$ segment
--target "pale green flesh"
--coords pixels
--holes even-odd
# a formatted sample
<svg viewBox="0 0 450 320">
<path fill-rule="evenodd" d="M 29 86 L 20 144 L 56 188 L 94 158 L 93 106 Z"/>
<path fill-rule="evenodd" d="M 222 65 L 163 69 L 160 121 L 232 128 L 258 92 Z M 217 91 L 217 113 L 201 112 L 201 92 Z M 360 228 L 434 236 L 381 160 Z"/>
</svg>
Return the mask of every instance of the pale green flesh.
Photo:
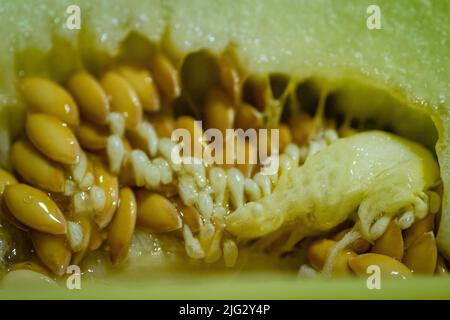
<svg viewBox="0 0 450 320">
<path fill-rule="evenodd" d="M 376 1 L 382 11 L 382 30 L 369 31 L 366 27 L 366 8 L 370 3 L 355 1 L 342 2 L 329 0 L 315 1 L 285 1 L 281 7 L 265 2 L 243 1 L 230 3 L 230 1 L 117 1 L 115 6 L 108 0 L 92 2 L 86 0 L 72 1 L 45 0 L 35 6 L 26 1 L 2 1 L 0 8 L 0 35 L 2 39 L 0 46 L 0 159 L 4 160 L 9 146 L 8 142 L 20 126 L 24 108 L 17 99 L 14 79 L 19 75 L 41 74 L 62 81 L 75 69 L 86 68 L 95 73 L 100 72 L 120 51 L 120 45 L 131 31 L 138 31 L 144 39 L 159 40 L 166 30 L 170 31 L 175 46 L 184 53 L 206 47 L 217 52 L 232 43 L 246 66 L 253 72 L 285 72 L 301 79 L 318 76 L 321 90 L 328 93 L 340 92 L 338 105 L 360 118 L 373 117 L 392 126 L 401 134 L 430 146 L 437 142 L 437 153 L 444 187 L 441 229 L 448 231 L 438 233 L 438 241 L 443 252 L 450 257 L 450 216 L 449 212 L 450 156 L 448 144 L 450 137 L 449 84 L 449 62 L 450 42 L 448 36 L 450 27 L 447 21 L 450 11 L 448 1 L 411 1 L 407 3 L 384 0 Z M 82 31 L 64 29 L 66 7 L 72 4 L 80 4 L 82 19 Z M 368 90 L 360 90 L 358 83 Z M 139 55 L 133 58 L 146 59 Z"/>
<path fill-rule="evenodd" d="M 401 213 L 401 209 L 414 205 L 415 198 L 439 181 L 439 168 L 431 153 L 421 146 L 390 134 L 379 131 L 370 131 L 341 139 L 322 151 L 309 157 L 303 166 L 294 169 L 281 178 L 272 194 L 257 203 L 250 203 L 231 214 L 227 221 L 227 227 L 230 232 L 238 237 L 251 238 L 264 236 L 286 225 L 295 224 L 303 230 L 303 234 L 297 230 L 297 241 L 303 237 L 314 235 L 330 230 L 346 220 L 356 211 L 361 231 L 365 238 L 373 240 L 369 230 L 373 223 L 382 216 L 392 218 L 396 214 Z"/>
</svg>

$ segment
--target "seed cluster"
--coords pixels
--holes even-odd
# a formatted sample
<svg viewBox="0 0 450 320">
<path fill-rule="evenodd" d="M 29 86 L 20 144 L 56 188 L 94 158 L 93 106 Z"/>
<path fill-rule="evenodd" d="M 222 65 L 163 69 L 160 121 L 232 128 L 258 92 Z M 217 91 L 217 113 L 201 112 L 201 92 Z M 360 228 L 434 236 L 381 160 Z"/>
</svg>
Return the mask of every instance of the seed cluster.
<svg viewBox="0 0 450 320">
<path fill-rule="evenodd" d="M 272 193 L 281 175 L 303 163 L 307 158 L 343 136 L 353 134 L 351 127 L 342 126 L 338 131 L 333 123 L 301 113 L 292 116 L 287 124 L 277 125 L 280 135 L 280 170 L 271 176 L 262 174 L 260 166 L 251 163 L 208 166 L 199 159 L 193 159 L 192 164 L 176 164 L 171 157 L 175 143 L 170 140 L 170 133 L 177 128 L 187 129 L 193 137 L 202 137 L 191 142 L 192 147 L 206 148 L 202 130 L 188 112 L 175 116 L 174 107 L 181 101 L 197 104 L 195 97 L 185 98 L 179 74 L 171 61 L 160 53 L 152 58 L 151 71 L 126 65 L 113 66 L 98 79 L 83 70 L 72 74 L 64 87 L 52 81 L 34 77 L 24 79 L 21 86 L 23 98 L 28 108 L 25 137 L 15 142 L 11 150 L 11 161 L 18 178 L 0 168 L 0 197 L 3 215 L 9 222 L 28 233 L 36 253 L 43 265 L 54 274 L 62 275 L 69 264 L 80 264 L 87 253 L 102 248 L 108 252 L 113 266 L 125 262 L 136 226 L 153 234 L 171 234 L 182 237 L 187 255 L 193 259 L 201 259 L 207 263 L 215 263 L 222 258 L 226 267 L 234 267 L 238 258 L 238 243 L 226 231 L 226 216 L 249 201 L 256 201 Z M 383 233 L 373 245 L 357 237 L 340 249 L 339 245 L 349 230 L 342 230 L 331 239 L 319 240 L 308 247 L 309 266 L 301 266 L 305 274 L 314 274 L 315 270 L 329 269 L 335 274 L 365 273 L 365 266 L 376 260 L 402 276 L 413 272 L 433 273 L 436 265 L 440 273 L 447 273 L 445 263 L 437 254 L 431 222 L 439 208 L 439 193 L 432 192 L 422 220 L 414 222 L 414 214 L 406 212 Z M 216 128 L 223 132 L 231 128 L 261 128 L 269 125 L 265 111 L 266 88 L 257 77 L 250 76 L 244 84 L 237 67 L 225 55 L 218 57 L 219 86 L 208 88 L 199 114 L 209 128 Z M 9 271 L 28 270 L 49 276 L 46 270 L 34 262 L 13 264 Z M 248 150 L 254 147 L 244 140 L 240 141 Z M 420 258 L 431 252 L 431 258 L 420 262 Z M 287 98 L 281 93 L 277 101 Z M 223 150 L 230 148 L 226 140 Z"/>
</svg>

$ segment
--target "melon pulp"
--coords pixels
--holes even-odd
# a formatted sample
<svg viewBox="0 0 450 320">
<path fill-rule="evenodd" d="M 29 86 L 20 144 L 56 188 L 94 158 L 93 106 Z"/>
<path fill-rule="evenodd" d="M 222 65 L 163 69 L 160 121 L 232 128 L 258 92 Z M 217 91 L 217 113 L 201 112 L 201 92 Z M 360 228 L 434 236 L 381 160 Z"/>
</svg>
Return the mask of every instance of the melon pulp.
<svg viewBox="0 0 450 320">
<path fill-rule="evenodd" d="M 274 72 L 281 72 L 291 75 L 303 83 L 316 87 L 320 98 L 326 99 L 335 109 L 361 119 L 375 119 L 379 125 L 388 126 L 400 134 L 436 149 L 444 185 L 443 212 L 438 239 L 441 251 L 450 257 L 450 216 L 449 212 L 450 154 L 448 143 L 450 137 L 448 75 L 450 45 L 447 39 L 449 28 L 446 20 L 450 12 L 446 2 L 410 1 L 408 5 L 379 0 L 383 21 L 381 30 L 368 30 L 366 26 L 366 4 L 356 1 L 343 4 L 333 1 L 287 1 L 280 5 L 266 3 L 217 1 L 213 3 L 205 1 L 188 2 L 184 1 L 113 1 L 78 1 L 82 22 L 80 31 L 65 28 L 66 10 L 72 1 L 47 1 L 31 6 L 28 2 L 4 1 L 0 8 L 0 34 L 2 38 L 0 61 L 0 158 L 6 166 L 10 140 L 21 128 L 24 107 L 16 93 L 17 81 L 23 76 L 42 75 L 62 82 L 74 70 L 84 68 L 97 75 L 118 57 L 145 65 L 149 53 L 159 47 L 181 63 L 186 53 L 206 48 L 214 52 L 218 52 L 231 45 L 250 72 L 260 74 Z"/>
</svg>

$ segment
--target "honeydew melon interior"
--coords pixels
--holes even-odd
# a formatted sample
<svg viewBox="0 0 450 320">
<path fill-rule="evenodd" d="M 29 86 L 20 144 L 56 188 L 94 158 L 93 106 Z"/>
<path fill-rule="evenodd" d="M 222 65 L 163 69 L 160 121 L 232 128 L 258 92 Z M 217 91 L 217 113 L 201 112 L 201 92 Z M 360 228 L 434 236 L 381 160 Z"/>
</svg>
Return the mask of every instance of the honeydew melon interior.
<svg viewBox="0 0 450 320">
<path fill-rule="evenodd" d="M 113 64 L 123 61 L 146 67 L 152 54 L 160 50 L 172 58 L 181 69 L 188 61 L 202 73 L 197 80 L 208 79 L 207 53 L 198 54 L 200 62 L 186 60 L 186 54 L 206 49 L 214 55 L 228 49 L 233 51 L 249 74 L 283 74 L 289 78 L 294 90 L 300 91 L 304 88 L 313 93 L 313 100 L 333 114 L 349 115 L 363 123 L 375 123 L 376 128 L 388 128 L 398 134 L 421 143 L 437 154 L 444 186 L 442 218 L 437 240 L 442 253 L 450 258 L 450 199 L 449 195 L 450 175 L 450 125 L 449 88 L 450 44 L 448 40 L 450 5 L 444 1 L 376 1 L 382 12 L 382 30 L 369 30 L 366 26 L 367 8 L 371 3 L 364 1 L 285 1 L 281 3 L 265 1 L 187 1 L 179 0 L 157 1 L 66 1 L 46 0 L 32 5 L 27 1 L 4 1 L 0 6 L 0 90 L 0 158 L 6 167 L 10 141 L 22 131 L 24 107 L 17 90 L 21 78 L 31 75 L 40 75 L 63 83 L 74 70 L 85 69 L 97 76 Z M 65 25 L 67 17 L 66 8 L 73 4 L 80 5 L 82 22 L 80 30 L 69 30 Z M 266 112 L 278 121 L 287 105 L 269 105 Z"/>
</svg>

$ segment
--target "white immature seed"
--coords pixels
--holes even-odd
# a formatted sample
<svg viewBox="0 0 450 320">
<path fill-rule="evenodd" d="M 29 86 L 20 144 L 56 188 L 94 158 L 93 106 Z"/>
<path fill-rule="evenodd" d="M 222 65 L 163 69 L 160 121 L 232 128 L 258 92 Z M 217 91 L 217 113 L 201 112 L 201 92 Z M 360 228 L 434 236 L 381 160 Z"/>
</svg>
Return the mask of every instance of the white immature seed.
<svg viewBox="0 0 450 320">
<path fill-rule="evenodd" d="M 223 246 L 223 252 L 224 260 L 226 267 L 231 267 L 235 266 L 237 260 L 238 254 L 238 248 L 235 242 L 231 239 L 228 239 L 224 241 Z"/>
<path fill-rule="evenodd" d="M 183 230 L 183 236 L 185 244 L 185 249 L 189 257 L 195 259 L 200 259 L 204 258 L 205 254 L 201 246 L 199 241 L 193 235 L 188 225 L 184 223 Z"/>
<path fill-rule="evenodd" d="M 412 209 L 405 212 L 398 218 L 397 222 L 399 226 L 402 230 L 409 229 L 407 228 L 411 227 L 415 220 L 414 214 L 412 210 Z"/>
<path fill-rule="evenodd" d="M 158 146 L 158 150 L 161 155 L 170 165 L 172 169 L 172 170 L 177 172 L 180 171 L 182 166 L 180 162 L 173 161 L 172 156 L 172 151 L 176 150 L 177 146 L 173 141 L 168 138 L 163 138 L 159 140 Z"/>
<path fill-rule="evenodd" d="M 202 216 L 206 218 L 210 218 L 212 216 L 213 212 L 213 202 L 211 197 L 209 193 L 205 190 L 201 190 L 198 195 L 197 206 L 199 211 L 202 215 Z"/>
<path fill-rule="evenodd" d="M 282 155 L 281 155 L 279 160 L 280 164 L 280 168 L 279 173 L 280 176 L 287 173 L 289 171 L 295 166 L 294 161 L 293 159 L 285 154 L 284 154 Z"/>
<path fill-rule="evenodd" d="M 261 193 L 260 189 L 255 181 L 249 178 L 246 178 L 245 181 L 244 190 L 245 188 L 245 193 L 247 197 L 250 201 L 256 201 L 260 199 L 261 197 Z"/>
<path fill-rule="evenodd" d="M 160 177 L 162 185 L 163 184 L 168 184 L 172 182 L 173 178 L 172 171 L 169 164 L 165 159 L 159 157 L 154 159 L 153 159 L 152 163 L 157 167 L 160 173 Z"/>
<path fill-rule="evenodd" d="M 145 171 L 147 166 L 149 165 L 150 161 L 147 156 L 142 150 L 136 150 L 138 149 L 134 150 L 130 153 L 130 159 L 133 172 L 136 182 L 137 187 L 141 187 L 145 185 Z"/>
<path fill-rule="evenodd" d="M 81 226 L 77 223 L 72 221 L 68 221 L 67 225 L 68 227 L 68 237 L 70 246 L 73 252 L 77 252 L 81 250 L 83 241 L 83 230 Z"/>
<path fill-rule="evenodd" d="M 84 152 L 80 153 L 79 161 L 78 163 L 72 166 L 71 167 L 71 172 L 73 179 L 76 183 L 80 184 L 86 173 L 87 169 L 87 158 Z"/>
<path fill-rule="evenodd" d="M 231 201 L 235 209 L 239 208 L 244 205 L 244 183 L 245 179 L 242 173 L 239 169 L 234 168 L 230 168 L 227 172 L 228 179 L 227 180 L 227 184 L 230 191 Z"/>
<path fill-rule="evenodd" d="M 331 129 L 326 129 L 323 134 L 326 142 L 328 143 L 326 144 L 330 144 L 339 139 L 339 137 L 336 131 L 337 130 Z"/>
<path fill-rule="evenodd" d="M 65 182 L 64 191 L 64 195 L 66 196 L 70 196 L 74 195 L 74 194 L 76 190 L 76 185 L 74 181 L 70 180 L 66 180 Z"/>
<path fill-rule="evenodd" d="M 139 126 L 138 130 L 137 131 L 139 136 L 141 136 L 147 143 L 147 150 L 151 157 L 152 157 L 156 156 L 158 149 L 158 140 L 157 135 L 155 130 L 151 124 L 147 122 L 142 122 Z"/>
<path fill-rule="evenodd" d="M 189 175 L 183 175 L 178 178 L 178 188 L 181 199 L 185 205 L 190 206 L 194 205 L 197 201 L 198 195 L 198 191 L 193 177 Z"/>
<path fill-rule="evenodd" d="M 213 190 L 215 203 L 222 205 L 225 203 L 225 197 L 227 182 L 227 176 L 225 171 L 221 168 L 217 167 L 214 167 L 210 169 L 209 174 L 209 182 Z"/>
<path fill-rule="evenodd" d="M 118 174 L 120 171 L 121 166 L 125 155 L 125 149 L 121 138 L 117 135 L 108 136 L 106 150 L 108 157 L 109 161 L 110 169 L 114 174 Z"/>
<path fill-rule="evenodd" d="M 94 177 L 92 173 L 88 172 L 87 172 L 82 180 L 79 185 L 80 189 L 85 190 L 89 188 L 93 185 L 94 181 Z"/>
<path fill-rule="evenodd" d="M 111 133 L 114 135 L 123 136 L 125 131 L 125 120 L 122 114 L 116 112 L 112 112 L 108 115 L 108 119 L 107 119 Z"/>
<path fill-rule="evenodd" d="M 301 155 L 301 151 L 299 147 L 295 144 L 291 143 L 292 144 L 287 145 L 285 149 L 284 148 L 284 153 L 294 160 L 294 162 L 297 166 L 299 163 Z"/>
<path fill-rule="evenodd" d="M 160 172 L 159 168 L 155 165 L 149 161 L 145 168 L 144 175 L 145 185 L 147 189 L 157 189 L 159 186 L 161 181 Z"/>
<path fill-rule="evenodd" d="M 199 159 L 191 158 L 191 162 L 188 164 L 183 164 L 183 170 L 187 173 L 193 176 L 195 180 L 197 185 L 199 188 L 203 188 L 207 185 L 207 181 L 206 177 L 205 168 L 203 164 Z"/>
<path fill-rule="evenodd" d="M 103 189 L 99 187 L 94 185 L 89 191 L 89 196 L 92 207 L 96 212 L 99 212 L 103 210 L 105 206 L 106 202 L 106 197 L 105 193 Z"/>
<path fill-rule="evenodd" d="M 266 175 L 260 174 L 262 173 L 257 173 L 253 178 L 253 179 L 257 184 L 261 190 L 263 196 L 265 196 L 270 195 L 271 191 L 271 184 L 270 177 Z"/>
<path fill-rule="evenodd" d="M 429 198 L 428 200 L 428 195 L 422 192 L 419 196 L 415 198 L 413 203 L 414 205 L 415 216 L 419 219 L 423 218 L 427 215 L 428 211 L 428 204 Z"/>
</svg>

